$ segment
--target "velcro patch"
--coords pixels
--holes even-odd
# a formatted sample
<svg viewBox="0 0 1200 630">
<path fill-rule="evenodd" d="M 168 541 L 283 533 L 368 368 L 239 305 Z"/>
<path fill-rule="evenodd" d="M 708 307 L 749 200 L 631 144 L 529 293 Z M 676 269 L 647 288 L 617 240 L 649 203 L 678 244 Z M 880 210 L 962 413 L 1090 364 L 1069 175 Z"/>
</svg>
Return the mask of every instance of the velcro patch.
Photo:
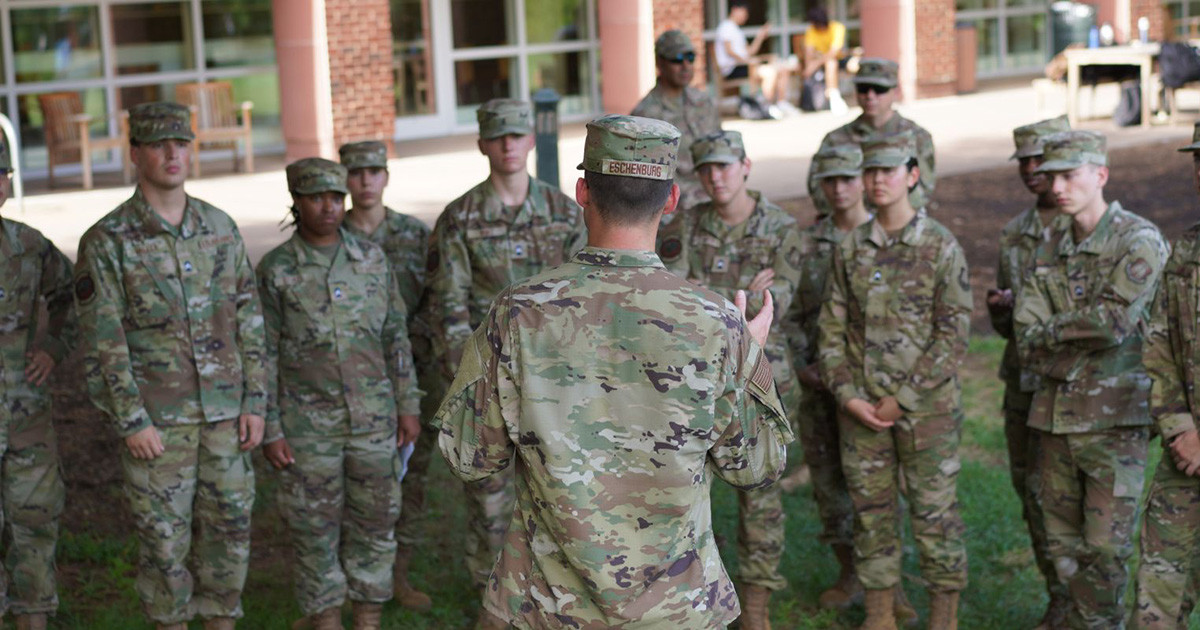
<svg viewBox="0 0 1200 630">
<path fill-rule="evenodd" d="M 95 285 L 90 273 L 85 273 L 75 280 L 75 293 L 77 301 L 81 304 L 85 304 L 95 296 Z"/>
<path fill-rule="evenodd" d="M 1126 265 L 1126 273 L 1129 280 L 1137 284 L 1144 284 L 1153 272 L 1151 265 L 1143 258 L 1139 258 Z"/>
<path fill-rule="evenodd" d="M 760 351 L 758 358 L 751 377 L 751 382 L 764 391 L 770 392 L 773 384 L 773 375 L 770 363 L 765 353 Z"/>
<path fill-rule="evenodd" d="M 603 159 L 601 165 L 601 173 L 620 176 L 627 176 L 660 180 L 668 180 L 673 177 L 668 168 L 664 164 L 608 159 Z"/>
<path fill-rule="evenodd" d="M 676 260 L 682 254 L 682 243 L 680 237 L 669 237 L 660 245 L 659 252 L 661 259 L 668 262 Z"/>
</svg>

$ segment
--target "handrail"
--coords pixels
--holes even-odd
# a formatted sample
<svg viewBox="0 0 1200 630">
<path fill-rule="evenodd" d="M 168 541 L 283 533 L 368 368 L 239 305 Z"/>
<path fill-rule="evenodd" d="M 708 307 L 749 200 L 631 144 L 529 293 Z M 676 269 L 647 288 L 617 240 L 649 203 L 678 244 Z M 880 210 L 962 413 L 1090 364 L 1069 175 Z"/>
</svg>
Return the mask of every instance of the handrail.
<svg viewBox="0 0 1200 630">
<path fill-rule="evenodd" d="M 25 210 L 23 188 L 23 179 L 21 175 L 21 155 L 16 132 L 9 118 L 5 114 L 0 114 L 0 128 L 3 132 L 9 148 L 12 172 L 13 196 L 17 201 L 20 210 L 23 216 Z"/>
</svg>

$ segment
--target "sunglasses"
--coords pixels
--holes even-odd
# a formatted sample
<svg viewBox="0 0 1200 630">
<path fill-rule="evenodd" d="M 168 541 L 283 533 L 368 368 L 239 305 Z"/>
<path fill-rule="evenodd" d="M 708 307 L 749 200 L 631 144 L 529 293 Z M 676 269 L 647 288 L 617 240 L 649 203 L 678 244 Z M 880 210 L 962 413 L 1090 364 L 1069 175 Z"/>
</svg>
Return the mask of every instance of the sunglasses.
<svg viewBox="0 0 1200 630">
<path fill-rule="evenodd" d="M 857 94 L 864 95 L 868 92 L 873 92 L 877 95 L 885 94 L 891 90 L 891 88 L 887 86 L 868 84 L 860 84 L 856 86 Z"/>
<path fill-rule="evenodd" d="M 681 64 L 685 62 L 693 63 L 696 58 L 696 52 L 685 52 L 672 57 L 664 57 L 665 60 L 671 63 L 677 64 Z"/>
</svg>

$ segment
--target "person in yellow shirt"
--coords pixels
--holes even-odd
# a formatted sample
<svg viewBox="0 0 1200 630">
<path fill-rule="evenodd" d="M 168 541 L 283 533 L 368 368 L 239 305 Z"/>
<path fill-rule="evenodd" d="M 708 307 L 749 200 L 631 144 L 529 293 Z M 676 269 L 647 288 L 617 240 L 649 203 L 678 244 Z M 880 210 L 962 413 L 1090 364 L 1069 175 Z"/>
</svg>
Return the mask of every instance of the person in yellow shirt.
<svg viewBox="0 0 1200 630">
<path fill-rule="evenodd" d="M 809 25 L 804 35 L 804 51 L 803 78 L 806 80 L 822 69 L 824 73 L 826 97 L 833 113 L 842 114 L 848 111 L 848 107 L 842 98 L 838 85 L 839 59 L 845 47 L 845 25 L 835 20 L 830 20 L 826 9 L 821 6 L 814 6 L 807 11 Z"/>
</svg>

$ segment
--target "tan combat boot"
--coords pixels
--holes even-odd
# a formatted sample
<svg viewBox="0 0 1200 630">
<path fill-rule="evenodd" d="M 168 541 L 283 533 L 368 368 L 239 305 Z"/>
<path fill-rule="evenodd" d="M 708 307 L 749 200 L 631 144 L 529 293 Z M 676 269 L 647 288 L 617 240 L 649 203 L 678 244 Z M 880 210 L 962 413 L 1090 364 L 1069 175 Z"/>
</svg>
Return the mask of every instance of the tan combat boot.
<svg viewBox="0 0 1200 630">
<path fill-rule="evenodd" d="M 769 599 L 772 592 L 763 586 L 748 585 L 743 587 L 741 606 L 742 612 L 740 619 L 740 630 L 771 630 L 769 618 Z"/>
<path fill-rule="evenodd" d="M 810 483 L 811 479 L 811 473 L 810 468 L 806 465 L 800 465 L 791 473 L 785 477 L 779 480 L 780 487 L 784 493 L 791 493 L 801 487 Z"/>
<path fill-rule="evenodd" d="M 838 580 L 834 585 L 820 594 L 819 599 L 819 604 L 822 609 L 844 609 L 855 603 L 861 602 L 863 595 L 863 590 L 854 568 L 853 561 L 853 550 L 850 545 L 833 545 L 833 549 L 841 568 Z"/>
<path fill-rule="evenodd" d="M 331 607 L 297 620 L 292 626 L 292 630 L 343 630 L 341 619 L 341 608 L 336 606 Z"/>
<path fill-rule="evenodd" d="M 903 588 L 902 583 L 898 583 L 894 589 L 894 615 L 898 624 L 907 627 L 914 627 L 918 625 L 919 620 L 919 616 L 915 608 L 909 601 Z"/>
<path fill-rule="evenodd" d="M 14 620 L 16 630 L 46 630 L 48 626 L 47 614 L 42 613 L 15 615 Z"/>
<path fill-rule="evenodd" d="M 383 605 L 379 603 L 363 602 L 354 601 L 352 605 L 353 630 L 380 630 Z"/>
<path fill-rule="evenodd" d="M 508 630 L 511 625 L 502 620 L 486 610 L 481 609 L 479 618 L 476 624 L 475 630 Z"/>
<path fill-rule="evenodd" d="M 959 591 L 934 591 L 932 595 L 929 630 L 957 630 L 958 626 L 957 618 Z"/>
<path fill-rule="evenodd" d="M 432 608 L 432 600 L 428 595 L 412 586 L 408 578 L 409 565 L 412 552 L 412 547 L 400 545 L 397 549 L 393 573 L 394 583 L 394 599 L 401 607 L 421 612 L 429 612 Z"/>
<path fill-rule="evenodd" d="M 236 624 L 235 620 L 230 617 L 214 617 L 212 618 L 207 618 L 203 620 L 203 630 L 235 630 Z"/>
<path fill-rule="evenodd" d="M 865 591 L 865 604 L 867 616 L 859 630 L 898 630 L 896 623 L 894 607 L 894 589 L 874 589 Z"/>
</svg>

